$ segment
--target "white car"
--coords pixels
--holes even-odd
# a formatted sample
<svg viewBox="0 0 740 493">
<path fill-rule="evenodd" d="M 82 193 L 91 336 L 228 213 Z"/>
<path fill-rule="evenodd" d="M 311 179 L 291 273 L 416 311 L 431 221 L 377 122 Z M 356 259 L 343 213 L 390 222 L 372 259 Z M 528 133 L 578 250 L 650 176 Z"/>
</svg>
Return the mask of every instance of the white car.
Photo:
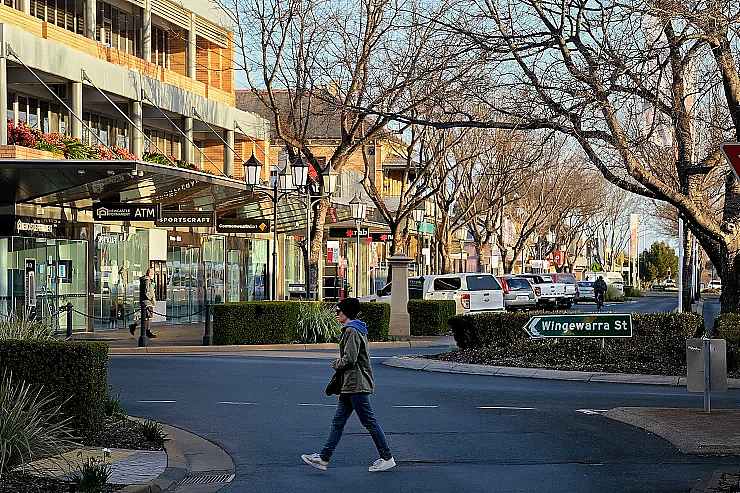
<svg viewBox="0 0 740 493">
<path fill-rule="evenodd" d="M 664 283 L 665 286 L 668 287 L 676 287 L 676 282 L 672 279 L 666 279 Z"/>
<path fill-rule="evenodd" d="M 420 299 L 424 299 L 426 291 L 428 290 L 429 282 L 429 276 L 427 276 L 427 282 L 425 283 L 425 277 L 408 277 L 408 292 L 409 300 Z M 390 303 L 391 297 L 392 282 L 387 284 L 373 294 L 359 298 L 359 301 L 364 302 L 377 302 Z"/>
<path fill-rule="evenodd" d="M 497 311 L 505 311 L 503 289 L 501 285 L 492 274 L 482 273 L 457 273 L 453 274 L 439 275 L 431 277 L 431 284 L 425 298 L 433 300 L 455 300 L 457 308 L 457 314 L 474 313 Z"/>
<path fill-rule="evenodd" d="M 721 290 L 722 285 L 721 284 L 721 280 L 717 279 L 710 281 L 709 285 L 708 283 L 708 288 L 711 289 L 716 289 Z"/>
</svg>

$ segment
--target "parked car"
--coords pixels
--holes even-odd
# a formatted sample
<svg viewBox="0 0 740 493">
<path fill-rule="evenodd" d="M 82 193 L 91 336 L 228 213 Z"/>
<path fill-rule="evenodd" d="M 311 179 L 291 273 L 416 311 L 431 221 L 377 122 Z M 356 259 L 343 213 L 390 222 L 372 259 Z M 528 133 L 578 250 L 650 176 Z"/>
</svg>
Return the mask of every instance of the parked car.
<svg viewBox="0 0 740 493">
<path fill-rule="evenodd" d="M 600 275 L 606 282 L 608 286 L 614 286 L 623 296 L 624 292 L 624 280 L 621 274 L 617 272 L 609 271 L 591 272 L 589 271 L 584 274 L 583 280 L 593 281 L 597 280 Z"/>
<path fill-rule="evenodd" d="M 417 277 L 408 277 L 408 286 L 409 300 L 416 299 L 423 299 L 429 288 L 431 276 L 423 277 L 422 275 Z M 392 281 L 373 294 L 358 298 L 362 302 L 381 302 L 390 303 L 392 285 Z"/>
<path fill-rule="evenodd" d="M 721 290 L 722 285 L 721 284 L 721 280 L 717 279 L 714 279 L 708 284 L 708 288 L 712 289 L 716 289 Z"/>
<path fill-rule="evenodd" d="M 578 281 L 579 293 L 575 301 L 594 301 L 595 303 L 594 281 Z"/>
<path fill-rule="evenodd" d="M 516 277 L 527 279 L 534 285 L 535 293 L 537 297 L 537 307 L 555 308 L 560 304 L 567 304 L 567 299 L 565 293 L 566 289 L 564 283 L 556 283 L 549 274 L 521 274 Z"/>
<path fill-rule="evenodd" d="M 449 299 L 456 302 L 457 314 L 474 313 L 505 310 L 503 288 L 493 275 L 484 273 L 457 273 L 443 275 L 431 276 L 429 289 L 424 299 L 441 300 Z"/>
<path fill-rule="evenodd" d="M 575 277 L 572 273 L 550 273 L 549 276 L 556 282 L 565 284 L 565 300 L 559 303 L 566 308 L 570 308 L 575 302 L 578 295 L 578 290 L 579 290 L 577 281 Z"/>
<path fill-rule="evenodd" d="M 676 282 L 672 279 L 667 279 L 664 281 L 664 285 L 667 287 L 676 287 Z"/>
<path fill-rule="evenodd" d="M 515 276 L 504 276 L 498 278 L 504 292 L 504 303 L 506 310 L 511 311 L 534 309 L 537 304 L 537 299 L 533 285 L 527 279 L 523 279 Z"/>
</svg>

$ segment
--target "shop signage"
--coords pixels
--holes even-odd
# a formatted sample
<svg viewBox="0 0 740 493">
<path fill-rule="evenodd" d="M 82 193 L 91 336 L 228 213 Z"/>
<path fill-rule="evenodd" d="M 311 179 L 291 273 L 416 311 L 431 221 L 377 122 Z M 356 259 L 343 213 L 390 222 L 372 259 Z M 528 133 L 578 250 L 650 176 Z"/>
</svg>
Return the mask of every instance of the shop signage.
<svg viewBox="0 0 740 493">
<path fill-rule="evenodd" d="M 389 233 L 371 233 L 372 242 L 392 242 L 394 238 L 394 235 Z"/>
<path fill-rule="evenodd" d="M 72 260 L 59 260 L 57 264 L 57 276 L 60 282 L 65 283 L 72 283 L 72 276 L 71 278 L 72 271 Z"/>
<path fill-rule="evenodd" d="M 223 233 L 270 233 L 270 220 L 264 219 L 234 218 L 222 218 L 220 217 L 216 219 L 216 231 Z"/>
<path fill-rule="evenodd" d="M 357 238 L 357 228 L 329 228 L 329 238 Z M 368 236 L 368 228 L 359 228 L 359 234 L 360 238 Z"/>
<path fill-rule="evenodd" d="M 156 221 L 159 209 L 159 204 L 147 203 L 148 204 L 128 203 L 95 203 L 93 206 L 93 220 L 100 221 Z"/>
<path fill-rule="evenodd" d="M 171 227 L 183 226 L 186 227 L 214 227 L 214 215 L 212 211 L 178 211 L 162 210 L 156 221 L 156 226 Z"/>
<path fill-rule="evenodd" d="M 30 218 L 17 218 L 14 223 L 14 227 L 15 233 L 21 236 L 50 237 L 55 237 L 56 233 L 57 223 L 47 220 L 37 220 Z"/>
</svg>

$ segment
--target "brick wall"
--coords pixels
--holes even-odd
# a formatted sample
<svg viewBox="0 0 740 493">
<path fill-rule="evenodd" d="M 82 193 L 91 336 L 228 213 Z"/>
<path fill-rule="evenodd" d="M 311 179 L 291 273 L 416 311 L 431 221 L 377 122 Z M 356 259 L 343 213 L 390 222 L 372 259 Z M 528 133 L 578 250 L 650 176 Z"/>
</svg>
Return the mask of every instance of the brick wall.
<svg viewBox="0 0 740 493">
<path fill-rule="evenodd" d="M 20 146 L 10 145 L 0 145 L 0 159 L 65 159 L 49 151 L 34 149 Z"/>
<path fill-rule="evenodd" d="M 187 31 L 181 30 L 174 30 L 168 33 L 169 38 L 170 54 L 170 69 L 178 74 L 185 76 L 187 73 Z"/>
</svg>

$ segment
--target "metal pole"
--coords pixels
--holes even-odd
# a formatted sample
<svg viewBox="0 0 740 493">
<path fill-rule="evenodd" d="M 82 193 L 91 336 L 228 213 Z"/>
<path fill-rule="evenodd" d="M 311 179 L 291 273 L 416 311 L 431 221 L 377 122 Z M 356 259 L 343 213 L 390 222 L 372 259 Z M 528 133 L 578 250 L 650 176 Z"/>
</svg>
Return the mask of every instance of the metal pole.
<svg viewBox="0 0 740 493">
<path fill-rule="evenodd" d="M 306 252 L 307 250 L 305 274 L 306 276 L 305 282 L 305 286 L 306 300 L 311 300 L 312 298 L 310 295 L 310 268 L 311 246 L 311 238 L 310 233 L 311 229 L 310 218 L 310 213 L 312 205 L 310 191 L 307 195 L 307 204 L 308 206 L 306 211 L 307 233 Z"/>
<path fill-rule="evenodd" d="M 140 305 L 140 335 L 138 341 L 138 347 L 147 347 L 146 326 L 146 314 L 147 306 L 145 302 L 141 300 Z"/>
<path fill-rule="evenodd" d="M 678 225 L 678 234 L 679 238 L 678 247 L 679 254 L 678 263 L 678 311 L 679 313 L 683 312 L 683 298 L 682 294 L 683 288 L 683 268 L 684 246 L 684 231 L 683 219 L 679 216 Z"/>
<path fill-rule="evenodd" d="M 72 337 L 72 322 L 73 306 L 71 302 L 68 302 L 66 306 L 67 313 L 66 318 L 67 325 L 66 330 L 66 335 L 68 339 Z"/>
<path fill-rule="evenodd" d="M 355 279 L 355 298 L 359 298 L 359 280 L 360 258 L 360 221 L 357 219 L 356 224 L 357 233 L 356 236 L 357 239 L 356 244 L 356 256 Z"/>
<path fill-rule="evenodd" d="M 279 198 L 278 195 L 278 184 L 276 179 L 273 189 L 273 241 L 272 264 L 273 269 L 272 278 L 271 301 L 277 300 L 277 249 L 278 245 L 277 232 L 277 211 Z"/>
<path fill-rule="evenodd" d="M 203 346 L 213 346 L 213 339 L 211 321 L 211 311 L 212 305 L 210 300 L 207 300 L 205 304 L 205 333 L 203 339 Z"/>
<path fill-rule="evenodd" d="M 704 410 L 707 414 L 711 412 L 710 393 L 710 339 L 704 339 L 703 342 L 704 368 Z"/>
</svg>

